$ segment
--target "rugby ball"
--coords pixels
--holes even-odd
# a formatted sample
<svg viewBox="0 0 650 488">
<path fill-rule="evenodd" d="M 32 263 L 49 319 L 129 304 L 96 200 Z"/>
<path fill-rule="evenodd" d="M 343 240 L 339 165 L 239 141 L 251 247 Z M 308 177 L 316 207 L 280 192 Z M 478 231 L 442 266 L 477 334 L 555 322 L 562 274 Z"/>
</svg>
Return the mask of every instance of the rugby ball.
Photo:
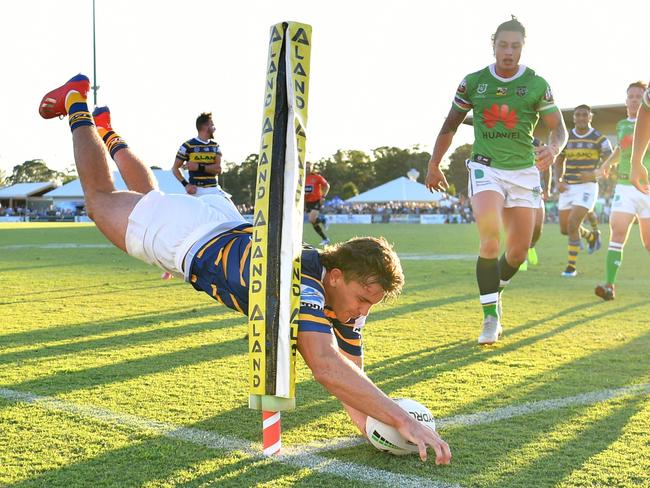
<svg viewBox="0 0 650 488">
<path fill-rule="evenodd" d="M 379 450 L 400 456 L 419 452 L 417 445 L 414 444 L 407 440 L 399 433 L 397 429 L 382 422 L 368 415 L 366 422 L 366 434 L 371 444 Z M 399 406 L 407 412 L 415 419 L 435 432 L 435 421 L 431 413 L 425 406 L 414 400 L 403 398 L 393 399 Z"/>
</svg>

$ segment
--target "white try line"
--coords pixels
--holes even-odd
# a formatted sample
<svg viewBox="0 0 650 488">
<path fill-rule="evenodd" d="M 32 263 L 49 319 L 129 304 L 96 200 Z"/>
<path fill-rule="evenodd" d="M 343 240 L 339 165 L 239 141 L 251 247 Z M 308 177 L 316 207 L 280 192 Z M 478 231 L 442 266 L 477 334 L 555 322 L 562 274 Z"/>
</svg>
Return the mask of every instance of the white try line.
<svg viewBox="0 0 650 488">
<path fill-rule="evenodd" d="M 5 250 L 34 249 L 99 249 L 116 247 L 111 244 L 89 244 L 67 243 L 51 243 L 47 244 L 22 244 L 6 245 L 0 246 L 0 249 Z"/>
<path fill-rule="evenodd" d="M 638 396 L 650 393 L 650 383 L 646 383 L 613 389 L 609 389 L 581 394 L 569 397 L 538 401 L 515 405 L 478 413 L 452 416 L 452 417 L 437 419 L 436 424 L 437 430 L 454 427 L 487 424 L 515 417 L 533 414 L 572 406 L 593 404 L 624 396 Z M 316 453 L 342 449 L 356 446 L 366 442 L 358 437 L 346 437 L 324 441 L 319 441 L 303 446 L 302 452 Z"/>
<path fill-rule="evenodd" d="M 80 249 L 105 249 L 115 247 L 111 244 L 107 243 L 90 244 L 68 243 L 55 243 L 39 244 L 35 243 L 31 244 L 13 244 L 0 246 L 0 250 L 42 249 L 69 249 L 73 250 Z M 400 259 L 405 260 L 441 261 L 458 260 L 476 260 L 477 254 L 407 254 L 399 254 Z"/>
<path fill-rule="evenodd" d="M 209 448 L 243 453 L 254 459 L 263 459 L 261 444 L 204 430 L 179 426 L 169 423 L 151 420 L 132 415 L 118 413 L 98 407 L 79 405 L 50 397 L 0 388 L 0 398 L 10 401 L 30 404 L 46 410 L 60 412 L 152 433 L 171 439 L 187 442 Z M 394 487 L 463 488 L 458 485 L 411 475 L 399 474 L 354 463 L 332 459 L 305 452 L 298 446 L 284 450 L 282 455 L 270 459 L 274 461 L 300 468 L 307 468 L 316 472 L 334 475 L 356 481 Z"/>
</svg>

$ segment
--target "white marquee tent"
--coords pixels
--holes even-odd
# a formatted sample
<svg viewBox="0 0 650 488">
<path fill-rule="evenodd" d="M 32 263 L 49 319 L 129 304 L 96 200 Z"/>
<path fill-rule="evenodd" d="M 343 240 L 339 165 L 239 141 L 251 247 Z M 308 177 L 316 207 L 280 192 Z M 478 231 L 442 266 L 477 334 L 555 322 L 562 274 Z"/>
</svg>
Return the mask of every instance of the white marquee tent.
<svg viewBox="0 0 650 488">
<path fill-rule="evenodd" d="M 76 207 L 84 206 L 84 198 L 80 180 L 76 179 L 56 189 L 45 194 L 44 197 L 52 199 L 55 207 L 73 209 Z M 170 170 L 152 170 L 161 191 L 172 194 L 185 193 L 183 187 L 176 179 Z M 114 171 L 113 179 L 117 190 L 127 190 L 126 185 L 118 172 Z"/>
<path fill-rule="evenodd" d="M 441 192 L 436 191 L 432 193 L 422 184 L 409 178 L 402 176 L 346 200 L 346 203 L 369 203 L 392 202 L 440 202 L 444 200 L 449 200 L 456 201 L 457 199 Z"/>
</svg>

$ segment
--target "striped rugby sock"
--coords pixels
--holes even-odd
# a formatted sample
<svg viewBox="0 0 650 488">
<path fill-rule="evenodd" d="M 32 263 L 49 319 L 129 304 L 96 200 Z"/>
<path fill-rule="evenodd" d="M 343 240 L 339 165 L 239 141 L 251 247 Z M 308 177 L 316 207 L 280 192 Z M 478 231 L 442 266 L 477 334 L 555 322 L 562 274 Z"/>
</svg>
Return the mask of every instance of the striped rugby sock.
<svg viewBox="0 0 650 488">
<path fill-rule="evenodd" d="M 568 244 L 568 267 L 574 269 L 576 268 L 577 257 L 580 249 L 580 240 L 572 241 L 570 240 Z"/>
<path fill-rule="evenodd" d="M 115 155 L 119 150 L 124 149 L 129 147 L 127 143 L 113 130 L 109 130 L 103 127 L 98 126 L 97 129 L 100 136 L 103 140 L 112 158 L 115 159 Z"/>
<path fill-rule="evenodd" d="M 613 285 L 616 279 L 617 273 L 621 265 L 623 257 L 623 243 L 609 242 L 608 252 L 606 258 L 606 283 L 609 285 Z"/>
<path fill-rule="evenodd" d="M 68 119 L 71 131 L 74 131 L 76 128 L 84 126 L 94 126 L 94 123 L 86 102 L 86 98 L 77 91 L 73 90 L 66 95 L 65 105 L 68 115 Z"/>
</svg>

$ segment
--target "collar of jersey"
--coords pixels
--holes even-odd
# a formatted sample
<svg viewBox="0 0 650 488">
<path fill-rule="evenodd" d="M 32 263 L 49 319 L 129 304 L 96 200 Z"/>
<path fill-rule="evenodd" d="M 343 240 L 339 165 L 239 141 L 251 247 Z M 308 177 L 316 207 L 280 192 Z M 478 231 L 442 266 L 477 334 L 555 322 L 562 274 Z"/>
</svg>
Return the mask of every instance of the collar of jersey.
<svg viewBox="0 0 650 488">
<path fill-rule="evenodd" d="M 500 81 L 505 82 L 509 82 L 514 80 L 522 76 L 526 69 L 526 65 L 520 65 L 518 70 L 516 74 L 509 78 L 504 78 L 500 76 L 496 73 L 496 67 L 495 62 L 488 67 L 490 72 L 493 77 Z"/>
<path fill-rule="evenodd" d="M 211 139 L 207 140 L 203 140 L 198 137 L 194 138 L 204 144 L 206 144 L 210 143 Z"/>
<path fill-rule="evenodd" d="M 595 129 L 592 126 L 589 131 L 586 134 L 582 135 L 578 134 L 575 128 L 572 129 L 572 133 L 578 138 L 585 138 L 589 136 Z"/>
</svg>

